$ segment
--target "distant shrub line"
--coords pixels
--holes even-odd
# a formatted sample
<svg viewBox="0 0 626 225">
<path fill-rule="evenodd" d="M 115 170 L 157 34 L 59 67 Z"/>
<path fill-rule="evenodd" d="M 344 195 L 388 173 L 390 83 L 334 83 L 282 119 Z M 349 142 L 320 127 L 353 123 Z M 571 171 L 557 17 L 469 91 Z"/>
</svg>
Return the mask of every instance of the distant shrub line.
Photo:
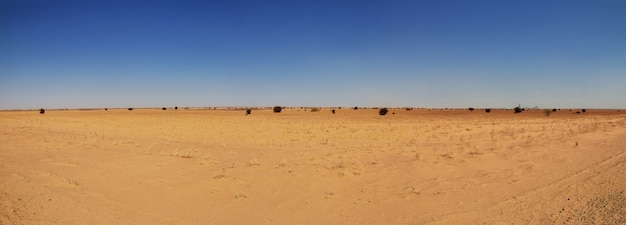
<svg viewBox="0 0 626 225">
<path fill-rule="evenodd" d="M 283 109 L 296 109 L 313 112 L 319 112 L 323 109 L 319 107 L 291 107 L 275 106 L 273 107 L 257 107 L 249 108 L 227 107 L 222 108 L 220 107 L 204 107 L 204 109 L 211 109 L 215 110 L 219 109 L 234 110 L 245 110 L 246 115 L 250 115 L 252 109 L 272 109 L 274 113 L 281 113 Z M 501 108 L 501 110 L 506 111 L 512 110 L 516 115 L 525 111 L 538 111 L 543 112 L 547 117 L 555 113 L 561 111 L 561 109 L 553 108 L 552 109 L 546 108 L 541 109 L 537 107 L 525 108 L 519 105 L 512 109 L 510 108 Z M 378 114 L 382 116 L 389 114 L 391 109 L 403 109 L 408 111 L 414 110 L 410 107 L 397 108 L 375 107 L 364 107 L 360 108 L 356 106 L 348 109 L 358 110 L 359 109 L 371 110 L 373 109 L 378 110 Z M 434 111 L 441 110 L 468 110 L 471 112 L 481 108 L 468 107 L 470 108 L 444 108 L 436 109 L 430 108 L 416 108 L 422 110 Z M 573 114 L 587 113 L 586 109 L 583 108 L 579 110 L 573 109 L 564 109 Z M 336 114 L 337 110 L 343 107 L 328 107 L 328 108 L 332 114 Z M 83 109 L 79 108 L 73 110 L 103 110 L 108 111 L 108 108 L 99 108 Z M 486 113 L 492 113 L 492 108 L 483 108 Z M 44 115 L 46 110 L 44 108 L 40 108 L 39 113 Z M 128 107 L 127 111 L 133 111 L 134 107 Z M 178 110 L 178 105 L 169 109 Z M 162 107 L 161 110 L 166 111 L 169 107 Z M 53 109 L 58 111 L 65 110 L 71 110 L 69 109 Z M 184 107 L 185 111 L 190 107 Z M 395 111 L 390 112 L 395 115 Z"/>
</svg>

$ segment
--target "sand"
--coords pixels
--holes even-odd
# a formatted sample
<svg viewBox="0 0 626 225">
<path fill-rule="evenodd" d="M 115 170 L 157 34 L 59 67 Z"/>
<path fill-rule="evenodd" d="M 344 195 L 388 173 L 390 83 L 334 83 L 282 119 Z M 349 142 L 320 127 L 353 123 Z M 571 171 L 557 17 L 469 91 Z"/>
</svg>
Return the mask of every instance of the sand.
<svg viewBox="0 0 626 225">
<path fill-rule="evenodd" d="M 579 114 L 564 109 L 546 117 L 542 109 L 515 114 L 511 111 L 497 110 L 487 113 L 481 110 L 436 111 L 395 109 L 385 116 L 379 116 L 377 110 L 340 109 L 333 116 L 328 108 L 317 112 L 288 109 L 279 114 L 266 110 L 254 110 L 248 117 L 243 110 L 208 110 L 112 109 L 92 111 L 47 111 L 43 116 L 36 111 L 0 112 L 0 225 L 23 224 L 282 224 L 626 224 L 626 112 L 592 110 Z"/>
</svg>

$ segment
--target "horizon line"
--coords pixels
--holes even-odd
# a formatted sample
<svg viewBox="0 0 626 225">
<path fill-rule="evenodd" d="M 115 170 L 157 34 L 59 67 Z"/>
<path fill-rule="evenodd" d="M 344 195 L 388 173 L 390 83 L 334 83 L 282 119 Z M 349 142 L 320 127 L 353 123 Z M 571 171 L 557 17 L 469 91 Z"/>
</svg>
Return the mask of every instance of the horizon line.
<svg viewBox="0 0 626 225">
<path fill-rule="evenodd" d="M 177 110 L 176 107 L 180 110 L 231 110 L 254 109 L 270 109 L 274 107 L 279 106 L 285 109 L 310 109 L 314 108 L 331 109 L 353 109 L 356 107 L 359 109 L 373 109 L 388 108 L 392 109 L 431 110 L 463 110 L 474 109 L 478 110 L 491 109 L 499 110 L 514 109 L 515 107 L 507 108 L 509 107 L 417 107 L 409 106 L 399 107 L 377 106 L 287 106 L 276 105 L 272 106 L 198 106 L 180 107 L 176 106 L 164 107 L 91 107 L 69 108 L 32 108 L 10 109 L 0 109 L 0 111 L 34 111 L 44 109 L 44 110 L 61 111 L 84 110 L 97 110 L 120 109 L 155 109 L 159 110 L 168 109 Z M 567 107 L 563 108 L 553 107 L 548 108 L 538 107 L 521 107 L 524 109 L 534 110 L 549 109 L 556 109 L 558 110 L 563 109 L 567 110 L 572 109 L 603 110 L 626 110 L 622 108 L 596 108 L 574 107 Z"/>
</svg>

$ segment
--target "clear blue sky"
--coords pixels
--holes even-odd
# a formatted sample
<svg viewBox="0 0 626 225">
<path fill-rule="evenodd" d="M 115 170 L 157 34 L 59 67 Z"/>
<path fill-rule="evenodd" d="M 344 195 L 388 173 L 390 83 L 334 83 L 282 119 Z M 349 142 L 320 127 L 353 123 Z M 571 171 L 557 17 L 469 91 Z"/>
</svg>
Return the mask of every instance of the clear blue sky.
<svg viewBox="0 0 626 225">
<path fill-rule="evenodd" d="M 509 1 L 505 0 L 481 1 L 152 1 L 92 1 L 0 0 L 0 109 L 123 107 L 202 106 L 376 106 L 451 107 L 514 107 L 519 103 L 528 107 L 545 107 L 626 108 L 626 1 L 618 0 Z"/>
</svg>

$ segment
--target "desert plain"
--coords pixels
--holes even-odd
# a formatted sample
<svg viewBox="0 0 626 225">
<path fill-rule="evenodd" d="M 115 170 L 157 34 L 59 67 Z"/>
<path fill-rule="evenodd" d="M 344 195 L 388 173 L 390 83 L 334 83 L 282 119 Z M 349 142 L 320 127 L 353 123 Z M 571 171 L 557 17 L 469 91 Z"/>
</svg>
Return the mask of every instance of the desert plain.
<svg viewBox="0 0 626 225">
<path fill-rule="evenodd" d="M 0 111 L 0 225 L 41 224 L 68 225 L 99 224 L 448 224 L 626 224 L 626 110 L 591 110 L 578 114 L 573 111 L 561 110 L 546 116 L 543 110 L 530 110 L 516 115 L 510 110 L 476 111 L 462 110 L 393 109 L 386 115 L 381 117 L 375 109 L 343 109 L 332 115 L 329 108 L 314 112 L 288 108 L 277 114 L 269 110 L 254 110 L 247 117 L 244 110 L 155 109 L 63 110 L 49 110 L 41 116 L 38 111 Z"/>
</svg>

